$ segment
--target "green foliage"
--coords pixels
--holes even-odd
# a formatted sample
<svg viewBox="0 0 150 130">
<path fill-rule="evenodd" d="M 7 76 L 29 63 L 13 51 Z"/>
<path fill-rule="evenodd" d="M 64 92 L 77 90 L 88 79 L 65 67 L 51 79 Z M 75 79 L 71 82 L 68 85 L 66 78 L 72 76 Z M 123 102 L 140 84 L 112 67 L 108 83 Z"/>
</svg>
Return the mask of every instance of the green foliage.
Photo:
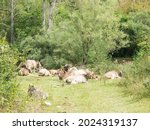
<svg viewBox="0 0 150 130">
<path fill-rule="evenodd" d="M 129 11 L 128 14 L 124 13 L 122 14 L 121 21 L 121 28 L 129 37 L 129 48 L 128 53 L 130 53 L 130 51 L 134 52 L 134 59 L 133 64 L 132 64 L 127 67 L 123 67 L 125 68 L 123 71 L 125 78 L 123 82 L 122 81 L 121 86 L 126 86 L 127 88 L 127 92 L 129 92 L 132 94 L 134 94 L 141 97 L 145 96 L 149 96 L 150 89 L 149 87 L 150 83 L 149 78 L 150 80 L 150 61 L 148 57 L 149 57 L 150 53 L 150 36 L 149 38 L 150 30 L 150 14 L 149 12 L 141 11 Z"/>
<path fill-rule="evenodd" d="M 131 49 L 132 47 L 132 52 L 133 50 L 137 52 L 137 50 L 140 56 L 141 54 L 141 56 L 146 54 L 147 55 L 150 51 L 150 36 L 149 38 L 150 30 L 150 13 L 148 12 L 132 12 L 127 15 L 124 14 L 122 18 L 121 17 L 121 22 L 122 28 L 125 32 L 126 33 L 129 35 L 129 44 Z"/>
<path fill-rule="evenodd" d="M 140 97 L 146 96 L 150 96 L 150 86 L 149 88 L 150 82 L 150 60 L 148 56 L 141 56 L 143 57 L 136 58 L 132 65 L 131 65 L 124 70 L 124 75 L 125 79 L 124 80 L 121 84 L 121 86 L 125 86 L 127 87 L 127 91 L 138 96 L 142 96 Z"/>
<path fill-rule="evenodd" d="M 120 48 L 126 46 L 127 40 L 126 41 L 126 36 L 123 32 L 119 30 L 119 20 L 115 17 L 114 12 L 114 5 L 109 3 L 102 5 L 99 2 L 99 0 L 92 1 L 80 0 L 76 0 L 78 1 L 74 1 L 73 7 L 67 6 L 65 5 L 72 5 L 72 2 L 63 2 L 60 4 L 60 8 L 59 7 L 55 14 L 60 14 L 54 17 L 54 21 L 58 22 L 53 29 L 52 35 L 55 35 L 52 37 L 52 41 L 59 45 L 62 49 L 63 57 L 66 57 L 69 61 L 74 63 L 89 64 L 95 64 L 95 62 L 100 63 L 101 61 L 105 61 L 108 57 L 108 54 L 115 50 Z M 59 11 L 63 9 L 63 14 Z M 63 7 L 63 6 L 67 8 L 61 8 Z M 63 19 L 61 18 L 65 15 Z M 64 11 L 64 10 L 68 10 L 69 11 Z"/>
<path fill-rule="evenodd" d="M 62 65 L 68 62 L 65 62 L 65 59 L 64 59 L 59 56 L 60 54 L 60 52 L 61 48 L 56 44 L 55 44 L 52 42 L 51 41 L 49 33 L 48 33 L 44 35 L 37 35 L 33 37 L 28 37 L 24 40 L 21 43 L 19 49 L 22 54 L 25 55 L 26 59 L 34 59 L 40 61 L 41 61 L 42 65 L 47 68 L 58 68 Z"/>
<path fill-rule="evenodd" d="M 56 68 L 68 62 L 75 64 L 102 64 L 109 59 L 108 54 L 113 52 L 113 51 L 126 46 L 127 42 L 127 36 L 120 30 L 119 19 L 117 19 L 114 13 L 114 3 L 104 3 L 106 2 L 99 3 L 99 0 L 91 1 L 82 0 L 72 1 L 65 0 L 67 1 L 59 2 L 57 9 L 55 11 L 53 18 L 53 27 L 51 32 L 46 32 L 42 35 L 36 35 L 32 37 L 30 36 L 23 40 L 19 46 L 21 51 L 25 54 L 27 58 L 31 58 L 36 60 L 40 60 L 44 66 L 49 68 L 52 67 Z"/>
<path fill-rule="evenodd" d="M 0 39 L 0 106 L 2 107 L 8 105 L 12 102 L 15 96 L 17 89 L 17 85 L 15 79 L 15 67 L 16 69 L 15 65 L 17 61 L 16 55 L 13 50 L 12 51 L 8 44 L 5 40 L 5 38 L 2 39 Z"/>
<path fill-rule="evenodd" d="M 42 2 L 38 1 L 37 0 L 35 5 L 35 1 L 31 0 L 28 0 L 28 2 L 23 1 L 19 1 L 16 7 L 15 14 L 16 12 L 15 21 L 15 32 L 17 41 L 19 41 L 23 39 L 28 36 L 33 36 L 39 33 L 41 29 L 40 30 L 42 21 L 41 16 L 41 12 L 40 8 L 41 3 Z"/>
</svg>

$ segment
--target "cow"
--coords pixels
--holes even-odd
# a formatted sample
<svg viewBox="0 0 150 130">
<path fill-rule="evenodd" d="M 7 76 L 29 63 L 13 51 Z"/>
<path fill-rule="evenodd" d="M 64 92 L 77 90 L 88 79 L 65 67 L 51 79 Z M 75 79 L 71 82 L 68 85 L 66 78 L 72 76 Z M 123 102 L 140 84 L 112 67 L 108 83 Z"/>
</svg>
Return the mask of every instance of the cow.
<svg viewBox="0 0 150 130">
<path fill-rule="evenodd" d="M 38 75 L 41 76 L 50 76 L 51 75 L 49 71 L 47 69 L 43 68 L 39 70 Z"/>
<path fill-rule="evenodd" d="M 85 69 L 81 68 L 79 69 L 76 67 L 71 67 L 73 66 L 66 64 L 68 65 L 66 65 L 61 69 L 58 71 L 58 75 L 59 79 L 64 81 L 68 83 L 75 83 L 73 82 L 77 83 L 82 82 L 84 83 L 87 82 L 87 79 L 96 79 L 96 80 L 100 78 L 94 73 L 95 72 L 88 70 L 90 69 Z M 83 81 L 80 81 L 81 80 Z"/>
<path fill-rule="evenodd" d="M 67 72 L 62 69 L 59 69 L 58 72 L 58 76 L 60 80 L 63 80 L 65 76 L 66 78 L 68 76 Z"/>
<path fill-rule="evenodd" d="M 88 79 L 98 79 L 99 78 L 94 72 L 89 70 L 90 69 L 78 69 L 75 67 L 73 67 L 69 69 L 68 72 L 69 73 L 73 74 L 74 75 L 82 75 L 86 77 Z"/>
<path fill-rule="evenodd" d="M 118 72 L 113 70 L 114 71 L 110 71 L 104 74 L 104 78 L 105 77 L 109 79 L 113 79 L 120 78 L 122 77 L 122 72 Z"/>
<path fill-rule="evenodd" d="M 87 82 L 87 80 L 84 75 L 85 74 L 84 71 L 79 70 L 75 67 L 71 67 L 73 68 L 68 69 L 67 73 L 64 69 L 63 71 L 63 69 L 59 70 L 58 75 L 59 79 L 62 80 L 67 83 L 70 84 L 85 83 Z"/>
<path fill-rule="evenodd" d="M 25 67 L 27 66 L 22 66 L 18 73 L 20 76 L 26 76 L 30 74 L 28 73 L 32 72 L 27 68 Z"/>
<path fill-rule="evenodd" d="M 66 71 L 66 72 L 73 66 L 70 64 L 65 64 L 64 68 L 63 66 L 64 71 Z"/>
<path fill-rule="evenodd" d="M 42 66 L 40 62 L 38 61 L 32 60 L 28 60 L 25 62 L 26 68 L 28 68 L 32 73 L 32 69 L 34 72 L 40 70 L 38 69 L 42 68 Z"/>
<path fill-rule="evenodd" d="M 58 74 L 58 70 L 52 69 L 48 71 L 50 72 L 50 74 L 54 76 Z"/>
<path fill-rule="evenodd" d="M 85 75 L 87 79 L 94 79 L 98 80 L 99 78 L 99 76 L 94 73 L 95 72 L 88 70 L 90 69 L 87 69 L 85 70 L 86 74 L 87 75 Z"/>
<path fill-rule="evenodd" d="M 87 83 L 87 79 L 82 75 L 70 75 L 72 76 L 68 76 L 68 77 L 64 79 L 65 82 L 69 84 L 74 84 L 83 83 Z"/>
</svg>

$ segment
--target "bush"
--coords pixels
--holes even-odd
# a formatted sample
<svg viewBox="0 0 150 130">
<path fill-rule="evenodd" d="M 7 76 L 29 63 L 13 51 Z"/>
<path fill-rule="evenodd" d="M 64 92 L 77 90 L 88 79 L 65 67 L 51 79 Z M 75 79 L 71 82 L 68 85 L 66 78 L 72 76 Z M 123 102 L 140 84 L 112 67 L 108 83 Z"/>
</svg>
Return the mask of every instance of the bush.
<svg viewBox="0 0 150 130">
<path fill-rule="evenodd" d="M 121 27 L 123 31 L 124 29 L 124 31 L 129 37 L 129 43 L 128 41 L 129 46 L 129 50 L 133 52 L 131 53 L 135 52 L 134 54 L 138 52 L 140 56 L 142 56 L 149 53 L 150 51 L 150 44 L 149 46 L 150 40 L 150 36 L 149 38 L 150 30 L 150 13 L 148 12 L 130 12 L 128 15 L 124 14 L 122 15 L 121 22 Z M 130 53 L 129 51 L 128 53 Z"/>
<path fill-rule="evenodd" d="M 32 37 L 28 37 L 24 40 L 23 40 L 19 46 L 19 51 L 24 55 L 26 59 L 32 59 L 40 61 L 45 68 L 58 68 L 62 65 L 66 64 L 68 62 L 66 57 L 62 57 L 60 56 L 62 52 L 60 47 L 54 42 L 51 41 L 50 34 L 48 33 L 43 34 L 45 35 L 36 35 Z"/>
<path fill-rule="evenodd" d="M 126 68 L 124 76 L 125 78 L 121 84 L 121 86 L 125 86 L 127 89 L 127 91 L 133 94 L 140 96 L 150 96 L 150 79 L 149 81 L 150 77 L 150 60 L 148 60 L 148 56 L 144 56 L 142 57 L 136 58 L 132 65 L 130 65 L 130 66 Z"/>
<path fill-rule="evenodd" d="M 12 49 L 11 51 L 11 49 L 8 45 L 8 44 L 5 40 L 5 38 L 1 39 L 0 40 L 0 105 L 1 107 L 8 106 L 14 99 L 15 95 L 17 91 L 17 85 L 15 79 L 15 75 L 16 77 L 15 72 L 16 67 L 15 65 L 17 61 L 16 55 Z"/>
</svg>

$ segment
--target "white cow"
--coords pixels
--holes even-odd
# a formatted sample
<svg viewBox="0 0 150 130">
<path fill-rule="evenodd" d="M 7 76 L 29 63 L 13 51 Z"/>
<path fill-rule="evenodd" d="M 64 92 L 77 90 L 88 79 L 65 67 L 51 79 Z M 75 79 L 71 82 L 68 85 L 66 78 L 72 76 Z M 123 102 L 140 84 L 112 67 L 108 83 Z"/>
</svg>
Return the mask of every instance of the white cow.
<svg viewBox="0 0 150 130">
<path fill-rule="evenodd" d="M 50 76 L 51 75 L 49 71 L 47 69 L 43 68 L 39 70 L 38 75 L 41 76 Z"/>
<path fill-rule="evenodd" d="M 54 76 L 58 74 L 58 70 L 52 69 L 48 71 L 50 72 L 50 74 Z"/>
<path fill-rule="evenodd" d="M 87 79 L 82 75 L 72 75 L 63 80 L 67 83 L 72 84 L 85 83 L 87 82 Z"/>
<path fill-rule="evenodd" d="M 27 60 L 25 64 L 27 68 L 31 71 L 34 70 L 35 73 L 35 70 L 38 70 L 42 67 L 39 61 L 31 60 Z"/>
<path fill-rule="evenodd" d="M 105 77 L 109 79 L 121 78 L 122 77 L 122 73 L 121 72 L 113 71 L 115 70 L 111 71 L 110 71 L 104 74 L 104 78 Z"/>
</svg>

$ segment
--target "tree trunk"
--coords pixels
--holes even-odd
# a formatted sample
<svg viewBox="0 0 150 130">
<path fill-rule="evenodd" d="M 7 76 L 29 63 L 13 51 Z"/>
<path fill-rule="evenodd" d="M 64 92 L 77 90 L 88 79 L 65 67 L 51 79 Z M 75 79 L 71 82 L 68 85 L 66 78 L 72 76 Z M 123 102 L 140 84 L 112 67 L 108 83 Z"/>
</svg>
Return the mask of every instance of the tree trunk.
<svg viewBox="0 0 150 130">
<path fill-rule="evenodd" d="M 43 0 L 42 7 L 42 16 L 43 14 L 42 19 L 43 23 L 42 24 L 44 32 L 46 29 L 46 0 Z"/>
<path fill-rule="evenodd" d="M 48 30 L 51 31 L 52 25 L 52 18 L 53 12 L 56 2 L 56 0 L 50 0 L 49 7 L 49 15 L 48 26 Z"/>
<path fill-rule="evenodd" d="M 119 6 L 121 6 L 121 4 L 120 0 L 118 0 Z"/>
<path fill-rule="evenodd" d="M 10 18 L 11 22 L 10 29 L 10 36 L 11 34 L 10 43 L 13 44 L 14 42 L 14 0 L 11 0 L 11 8 L 10 12 L 11 14 Z"/>
</svg>

